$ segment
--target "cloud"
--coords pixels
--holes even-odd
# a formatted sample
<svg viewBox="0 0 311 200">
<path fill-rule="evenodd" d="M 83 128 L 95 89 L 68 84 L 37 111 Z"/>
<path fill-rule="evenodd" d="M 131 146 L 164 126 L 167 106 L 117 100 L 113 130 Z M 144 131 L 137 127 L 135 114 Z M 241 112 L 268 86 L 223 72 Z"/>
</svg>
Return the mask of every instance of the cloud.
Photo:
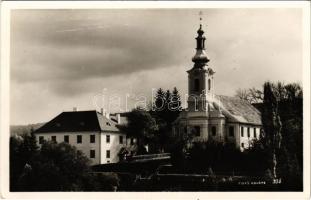
<svg viewBox="0 0 311 200">
<path fill-rule="evenodd" d="M 146 30 L 145 27 L 134 24 L 125 26 L 121 25 L 84 25 L 84 20 L 80 21 L 67 22 L 56 20 L 51 20 L 31 17 L 29 20 L 32 26 L 28 26 L 26 22 L 20 19 L 14 24 L 12 31 L 12 80 L 23 82 L 44 81 L 48 79 L 57 81 L 62 80 L 76 80 L 127 74 L 143 70 L 150 70 L 163 67 L 169 67 L 177 62 L 182 62 L 179 58 L 178 54 L 172 54 L 172 50 L 178 49 L 181 36 L 170 37 L 167 32 Z M 27 19 L 22 14 L 19 18 Z M 167 40 L 171 38 L 168 42 L 162 42 Z"/>
<path fill-rule="evenodd" d="M 151 88 L 161 87 L 168 89 L 177 86 L 182 94 L 187 92 L 187 72 L 192 66 L 191 58 L 195 52 L 195 39 L 198 26 L 198 9 L 139 9 L 73 10 L 13 10 L 11 18 L 11 88 L 12 121 L 17 123 L 32 122 L 48 120 L 52 113 L 56 113 L 76 106 L 88 109 L 93 109 L 90 99 L 104 88 L 122 93 L 132 90 L 136 93 L 143 93 L 149 96 Z M 288 8 L 280 9 L 271 9 L 203 9 L 203 25 L 207 39 L 206 44 L 208 54 L 211 60 L 209 64 L 216 72 L 215 77 L 216 90 L 218 94 L 233 95 L 235 90 L 239 88 L 260 87 L 265 80 L 279 80 L 289 82 L 301 80 L 302 70 L 302 40 L 301 36 L 302 26 L 301 18 L 302 14 L 301 10 Z M 30 118 L 28 113 L 33 113 Z"/>
</svg>

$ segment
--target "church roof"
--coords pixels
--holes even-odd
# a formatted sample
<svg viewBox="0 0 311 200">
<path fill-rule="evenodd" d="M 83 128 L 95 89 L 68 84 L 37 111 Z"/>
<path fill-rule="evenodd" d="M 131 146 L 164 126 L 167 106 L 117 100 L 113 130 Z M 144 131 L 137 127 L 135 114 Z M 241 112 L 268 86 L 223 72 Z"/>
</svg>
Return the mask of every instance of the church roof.
<svg viewBox="0 0 311 200">
<path fill-rule="evenodd" d="M 253 105 L 248 102 L 244 100 L 242 100 L 236 97 L 232 97 L 220 95 L 216 95 L 216 101 L 213 102 L 214 107 L 221 110 L 222 114 L 227 118 L 229 122 L 233 122 L 244 123 L 261 125 L 262 124 L 261 119 L 261 115 L 260 111 L 256 109 Z"/>
<path fill-rule="evenodd" d="M 108 132 L 106 131 L 113 132 L 119 132 L 119 129 L 116 127 L 117 123 L 107 118 L 100 113 L 95 110 L 89 111 L 79 111 L 63 112 L 50 121 L 45 124 L 41 127 L 35 131 L 35 133 L 62 132 L 75 132 L 92 131 L 97 132 L 101 131 Z"/>
</svg>

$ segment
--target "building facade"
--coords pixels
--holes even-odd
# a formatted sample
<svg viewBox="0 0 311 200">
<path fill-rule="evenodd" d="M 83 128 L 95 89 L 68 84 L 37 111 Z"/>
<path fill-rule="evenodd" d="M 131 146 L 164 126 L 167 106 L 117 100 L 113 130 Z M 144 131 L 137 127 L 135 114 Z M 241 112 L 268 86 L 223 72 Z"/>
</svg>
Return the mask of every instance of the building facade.
<svg viewBox="0 0 311 200">
<path fill-rule="evenodd" d="M 254 140 L 259 139 L 261 131 L 261 116 L 259 111 L 252 105 L 248 102 L 238 98 L 219 95 L 215 94 L 214 86 L 215 72 L 213 68 L 208 66 L 209 61 L 210 61 L 205 51 L 205 38 L 203 29 L 201 24 L 196 36 L 196 52 L 192 60 L 194 63 L 193 67 L 187 71 L 188 75 L 188 108 L 184 109 L 173 125 L 173 134 L 180 137 L 190 134 L 193 136 L 193 141 L 205 141 L 212 140 L 220 142 L 229 143 L 233 144 L 242 151 L 247 148 L 251 147 Z"/>
<path fill-rule="evenodd" d="M 128 147 L 134 148 L 136 142 L 135 138 L 129 138 L 117 128 L 117 124 L 121 124 L 119 115 L 115 118 L 120 120 L 119 121 L 113 120 L 103 113 L 104 112 L 91 111 L 81 111 L 63 112 L 47 123 L 35 131 L 35 135 L 39 146 L 41 146 L 44 141 L 52 141 L 58 143 L 64 142 L 76 147 L 80 151 L 91 160 L 92 164 L 98 164 L 115 163 L 119 161 L 119 156 L 120 150 Z"/>
</svg>

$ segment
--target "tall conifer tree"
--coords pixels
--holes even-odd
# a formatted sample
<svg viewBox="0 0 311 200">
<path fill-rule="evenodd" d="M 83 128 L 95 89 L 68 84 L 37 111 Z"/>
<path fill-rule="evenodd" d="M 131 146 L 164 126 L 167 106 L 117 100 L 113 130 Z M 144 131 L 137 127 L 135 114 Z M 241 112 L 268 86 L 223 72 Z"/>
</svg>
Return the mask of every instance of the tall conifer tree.
<svg viewBox="0 0 311 200">
<path fill-rule="evenodd" d="M 274 178 L 278 177 L 277 176 L 276 172 L 277 162 L 277 153 L 281 146 L 281 139 L 282 141 L 281 130 L 282 126 L 280 118 L 278 111 L 278 102 L 274 92 L 273 91 L 271 83 L 267 82 L 264 85 L 264 108 L 262 112 L 262 120 L 265 136 L 265 142 L 266 148 L 270 149 L 270 157 L 269 159 L 272 173 Z"/>
</svg>

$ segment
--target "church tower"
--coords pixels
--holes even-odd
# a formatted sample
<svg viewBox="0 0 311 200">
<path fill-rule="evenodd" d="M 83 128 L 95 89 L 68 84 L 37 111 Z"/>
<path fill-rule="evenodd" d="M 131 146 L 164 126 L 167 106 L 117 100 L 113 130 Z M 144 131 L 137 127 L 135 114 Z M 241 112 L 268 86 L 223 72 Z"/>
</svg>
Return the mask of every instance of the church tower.
<svg viewBox="0 0 311 200">
<path fill-rule="evenodd" d="M 253 106 L 247 102 L 234 97 L 230 97 L 222 95 L 215 95 L 214 86 L 214 70 L 208 66 L 209 61 L 210 61 L 205 51 L 206 46 L 205 41 L 204 31 L 201 23 L 197 31 L 196 44 L 196 51 L 194 56 L 192 57 L 193 65 L 191 69 L 187 71 L 188 75 L 188 108 L 183 110 L 178 117 L 173 123 L 173 135 L 183 138 L 191 138 L 191 142 L 189 142 L 189 146 L 196 142 L 202 142 L 210 140 L 220 142 L 233 144 L 242 151 L 246 148 L 250 147 L 254 138 L 260 132 L 261 122 L 260 112 Z"/>
<path fill-rule="evenodd" d="M 175 122 L 175 130 L 172 131 L 180 135 L 180 136 L 191 135 L 193 136 L 193 141 L 206 141 L 210 138 L 221 141 L 223 137 L 225 117 L 221 114 L 219 109 L 215 108 L 215 99 L 216 97 L 214 91 L 214 76 L 215 72 L 209 66 L 208 68 L 209 59 L 205 51 L 205 40 L 204 31 L 201 23 L 197 31 L 196 44 L 196 52 L 192 59 L 194 64 L 191 69 L 187 71 L 188 75 L 188 108 L 181 113 L 179 118 Z"/>
<path fill-rule="evenodd" d="M 214 96 L 214 78 L 213 76 L 215 72 L 210 68 L 208 66 L 209 59 L 206 54 L 205 49 L 205 39 L 204 32 L 202 28 L 202 24 L 200 24 L 200 27 L 197 32 L 198 36 L 196 38 L 196 52 L 192 59 L 194 63 L 193 68 L 187 71 L 188 75 L 188 95 L 189 93 L 188 102 L 188 111 L 208 111 L 209 107 L 208 102 L 209 100 L 213 100 Z"/>
</svg>

